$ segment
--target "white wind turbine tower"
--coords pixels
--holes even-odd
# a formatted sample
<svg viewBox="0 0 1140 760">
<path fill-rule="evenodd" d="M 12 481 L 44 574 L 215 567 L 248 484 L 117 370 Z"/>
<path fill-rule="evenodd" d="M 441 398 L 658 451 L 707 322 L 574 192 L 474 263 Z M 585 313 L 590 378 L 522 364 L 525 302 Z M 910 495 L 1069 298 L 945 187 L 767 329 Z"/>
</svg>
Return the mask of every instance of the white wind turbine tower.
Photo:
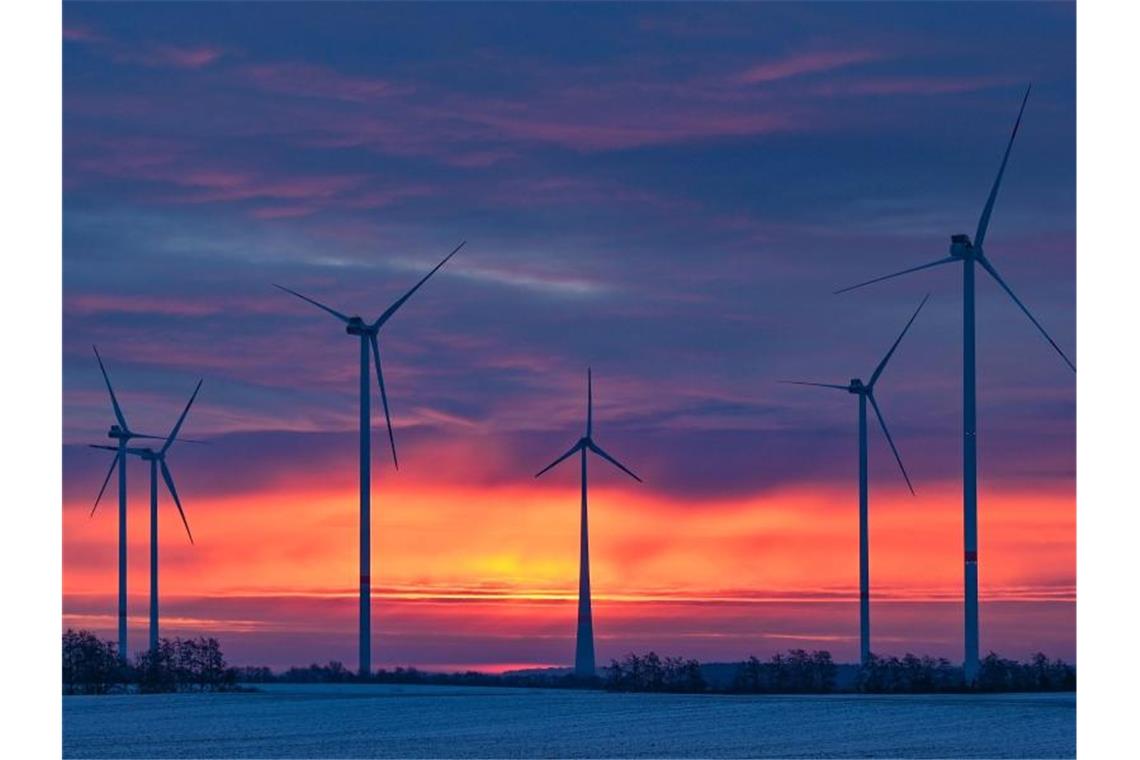
<svg viewBox="0 0 1140 760">
<path fill-rule="evenodd" d="M 371 467 L 370 454 L 370 356 L 375 365 L 380 395 L 385 414 L 394 463 L 398 470 L 398 463 L 382 372 L 378 336 L 380 330 L 405 302 L 433 275 L 465 245 L 463 241 L 413 287 L 384 311 L 377 319 L 370 323 L 357 316 L 350 317 L 293 290 L 279 285 L 274 286 L 323 310 L 344 323 L 346 333 L 359 338 L 360 351 L 359 355 L 360 365 L 359 387 L 360 395 L 359 447 L 360 489 L 360 549 L 359 624 L 359 671 L 362 676 L 370 673 L 371 657 L 371 599 L 370 546 L 371 507 L 370 500 Z"/>
<path fill-rule="evenodd" d="M 148 447 L 127 447 L 126 452 L 148 462 L 150 471 L 150 592 L 149 647 L 152 652 L 157 649 L 159 634 L 158 574 L 158 478 L 159 470 L 170 494 L 174 501 L 190 541 L 193 545 L 193 538 L 171 474 L 166 461 L 166 454 L 177 438 L 178 433 L 202 385 L 200 380 L 178 420 L 163 444 L 157 451 Z M 93 445 L 92 448 L 119 451 L 119 447 L 100 445 Z"/>
<path fill-rule="evenodd" d="M 983 244 L 1000 185 L 1030 92 L 1027 88 L 998 172 L 981 214 L 973 241 L 965 234 L 951 235 L 950 256 L 835 291 L 841 293 L 913 272 L 952 263 L 961 263 L 963 275 L 963 461 L 964 589 L 964 668 L 966 681 L 971 684 L 976 678 L 979 665 L 977 502 L 977 431 L 975 341 L 975 264 L 981 266 L 1007 294 L 1061 357 L 1075 374 L 1076 369 L 1073 363 L 1006 283 L 984 252 Z"/>
<path fill-rule="evenodd" d="M 864 384 L 861 378 L 854 378 L 846 385 L 798 381 L 780 381 L 785 383 L 842 390 L 859 397 L 858 433 L 859 439 L 859 547 L 860 569 L 860 661 L 865 666 L 870 659 L 869 560 L 869 519 L 867 421 L 867 404 L 869 400 L 911 494 L 914 490 L 874 396 L 874 388 L 887 364 L 928 299 L 928 294 L 920 304 L 894 343 L 875 369 L 868 382 Z"/>
<path fill-rule="evenodd" d="M 587 451 L 591 451 L 609 462 L 637 481 L 642 482 L 640 478 L 597 445 L 592 438 L 592 374 L 588 368 L 588 396 L 586 432 L 568 451 L 535 475 L 539 477 L 575 453 L 580 453 L 581 479 L 580 548 L 580 567 L 575 665 L 575 675 L 582 677 L 595 677 L 596 671 L 591 604 L 587 504 Z"/>
<path fill-rule="evenodd" d="M 128 639 L 127 620 L 128 616 L 127 581 L 127 500 L 126 459 L 128 444 L 131 439 L 161 439 L 163 437 L 133 432 L 129 427 L 124 414 L 119 404 L 108 375 L 97 349 L 92 346 L 109 394 L 116 422 L 108 430 L 107 436 L 116 441 L 116 446 L 110 448 L 117 452 L 103 482 L 91 512 L 93 515 L 117 467 L 119 475 L 118 480 L 118 612 L 118 657 L 125 664 L 128 656 Z"/>
</svg>

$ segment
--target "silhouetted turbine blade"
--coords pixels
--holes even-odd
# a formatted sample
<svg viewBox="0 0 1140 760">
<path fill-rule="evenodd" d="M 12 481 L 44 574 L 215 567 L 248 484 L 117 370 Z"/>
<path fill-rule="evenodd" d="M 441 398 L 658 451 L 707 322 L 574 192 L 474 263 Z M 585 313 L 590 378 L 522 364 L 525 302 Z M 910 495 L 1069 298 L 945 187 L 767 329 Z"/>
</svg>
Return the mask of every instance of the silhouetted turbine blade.
<svg viewBox="0 0 1140 760">
<path fill-rule="evenodd" d="M 944 264 L 951 263 L 959 260 L 951 255 L 947 257 L 925 264 L 876 278 L 837 290 L 832 293 L 836 294 L 840 294 L 872 284 L 914 272 Z"/>
<path fill-rule="evenodd" d="M 377 336 L 374 332 L 369 335 L 375 365 L 380 394 L 386 419 L 394 465 L 398 471 L 398 462 L 393 430 L 390 418 L 389 409 L 383 377 Z"/>
<path fill-rule="evenodd" d="M 998 284 L 1010 297 L 1057 352 L 1070 368 L 1075 372 L 1076 368 L 1073 363 L 1026 307 L 1017 297 L 985 256 L 978 257 L 978 261 L 981 265 L 994 279 Z"/>
<path fill-rule="evenodd" d="M 89 516 L 93 516 L 109 482 L 118 462 L 118 457 L 117 454 L 112 460 L 111 465 L 103 482 Z M 113 448 L 111 447 L 98 447 L 101 448 Z"/>
<path fill-rule="evenodd" d="M 210 441 L 180 438 L 174 438 L 175 442 L 203 445 L 210 445 Z M 138 434 L 132 433 L 131 438 L 162 440 L 166 440 L 168 436 L 161 436 L 145 434 Z"/>
<path fill-rule="evenodd" d="M 792 384 L 806 386 L 819 387 L 837 389 L 845 391 L 849 391 L 849 386 L 845 385 L 800 381 L 780 380 L 779 383 L 786 384 Z"/>
<path fill-rule="evenodd" d="M 595 442 L 589 441 L 586 445 L 594 452 L 605 459 L 639 482 L 644 482 L 639 477 L 626 467 L 619 462 L 613 457 L 600 448 Z"/>
<path fill-rule="evenodd" d="M 178 433 L 201 387 L 203 381 L 200 379 L 187 404 L 161 449 L 160 453 L 164 454 L 168 450 L 175 440 Z"/>
<path fill-rule="evenodd" d="M 372 325 L 373 328 L 378 328 L 388 321 L 401 306 L 430 278 L 451 258 L 464 246 L 466 241 L 463 241 L 430 271 L 414 286 L 404 295 L 395 302 L 386 310 L 377 319 Z"/>
<path fill-rule="evenodd" d="M 536 473 L 535 478 L 539 477 L 546 472 L 550 470 L 563 461 L 581 449 L 584 444 L 584 440 L 580 440 L 569 449 L 569 450 L 546 467 Z"/>
<path fill-rule="evenodd" d="M 184 511 L 175 487 L 173 479 L 165 460 L 160 461 L 162 475 L 168 489 L 175 502 L 177 508 L 190 541 L 193 545 L 194 541 Z"/>
<path fill-rule="evenodd" d="M 902 474 L 912 495 L 916 494 L 915 492 L 897 449 L 890 434 L 873 394 L 869 393 L 868 396 L 879 422 L 885 436 L 895 457 Z"/>
<path fill-rule="evenodd" d="M 1022 103 L 997 175 L 980 218 L 974 240 L 974 245 L 979 248 L 983 245 L 993 208 L 1010 154 L 1022 117 L 1031 88 L 1031 84 L 1026 90 Z"/>
<path fill-rule="evenodd" d="M 882 372 L 903 338 L 915 320 L 921 310 L 930 297 L 929 292 L 923 299 L 888 352 L 883 358 L 873 373 L 868 383 L 868 387 L 873 387 Z"/>
<path fill-rule="evenodd" d="M 351 321 L 349 317 L 331 308 L 295 291 L 280 285 L 274 284 L 277 288 L 293 295 L 319 308 L 336 317 L 346 324 Z"/>
<path fill-rule="evenodd" d="M 118 402 L 107 373 L 96 347 L 92 345 L 96 356 L 112 402 L 114 413 L 121 428 L 125 431 L 129 429 L 122 411 Z"/>
</svg>

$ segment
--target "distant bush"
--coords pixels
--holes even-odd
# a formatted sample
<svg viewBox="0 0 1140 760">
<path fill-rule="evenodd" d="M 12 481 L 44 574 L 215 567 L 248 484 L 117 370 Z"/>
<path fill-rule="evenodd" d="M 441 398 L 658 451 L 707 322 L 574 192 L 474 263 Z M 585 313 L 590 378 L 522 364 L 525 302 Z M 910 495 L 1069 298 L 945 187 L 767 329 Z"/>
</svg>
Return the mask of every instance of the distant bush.
<svg viewBox="0 0 1140 760">
<path fill-rule="evenodd" d="M 976 685 L 978 691 L 1073 691 L 1076 687 L 1076 675 L 1075 668 L 1058 659 L 1051 661 L 1042 653 L 1035 654 L 1029 663 L 1022 663 L 1001 658 L 991 651 L 982 661 Z"/>
<path fill-rule="evenodd" d="M 277 678 L 270 668 L 263 666 L 242 666 L 231 668 L 236 682 L 241 683 L 270 683 L 276 681 Z"/>
<path fill-rule="evenodd" d="M 357 680 L 357 676 L 345 668 L 340 661 L 330 661 L 327 665 L 323 666 L 314 663 L 306 667 L 292 667 L 278 676 L 275 680 L 293 683 L 342 683 Z"/>
<path fill-rule="evenodd" d="M 738 665 L 737 671 L 729 690 L 742 693 L 827 693 L 834 690 L 837 668 L 828 651 L 806 651 L 802 649 L 789 650 L 786 655 L 778 653 L 765 663 L 753 656 Z"/>
<path fill-rule="evenodd" d="M 62 685 L 64 694 L 105 694 L 117 685 L 125 683 L 129 678 L 127 668 L 120 663 L 114 642 L 100 640 L 93 634 L 87 631 L 75 631 L 70 629 L 62 636 Z"/>
<path fill-rule="evenodd" d="M 965 690 L 965 685 L 961 668 L 956 668 L 945 658 L 918 657 L 908 652 L 902 659 L 895 657 L 882 657 L 872 654 L 868 662 L 859 669 L 855 690 L 872 693 L 924 693 Z"/>
<path fill-rule="evenodd" d="M 89 631 L 74 631 L 69 629 L 62 637 L 63 677 L 64 694 L 103 694 L 113 690 L 135 690 L 145 693 L 185 691 L 216 691 L 236 689 L 238 670 L 227 667 L 218 639 L 212 638 L 182 639 L 160 639 L 156 650 L 139 653 L 132 665 L 119 662 L 116 645 L 109 641 L 101 641 Z"/>
<path fill-rule="evenodd" d="M 149 693 L 183 691 L 218 691 L 231 689 L 236 683 L 237 671 L 227 667 L 218 639 L 201 637 L 196 639 L 160 639 L 157 647 L 140 654 L 137 658 L 135 667 L 137 682 L 140 691 Z"/>
<path fill-rule="evenodd" d="M 643 656 L 630 653 L 621 661 L 613 660 L 607 670 L 607 677 L 604 682 L 605 688 L 612 691 L 647 692 L 679 692 L 692 693 L 706 691 L 707 685 L 702 675 L 700 663 L 696 660 L 671 657 L 661 658 L 653 651 Z"/>
<path fill-rule="evenodd" d="M 966 685 L 962 669 L 953 665 L 944 658 L 919 657 L 908 653 L 901 658 L 872 656 L 867 664 L 860 668 L 856 686 L 857 691 L 872 693 L 919 693 L 975 691 L 990 692 L 1039 691 L 1071 691 L 1076 689 L 1076 669 L 1058 659 L 1051 661 L 1042 653 L 1036 653 L 1028 664 L 1005 659 L 992 652 L 981 661 L 977 681 L 971 686 Z"/>
</svg>

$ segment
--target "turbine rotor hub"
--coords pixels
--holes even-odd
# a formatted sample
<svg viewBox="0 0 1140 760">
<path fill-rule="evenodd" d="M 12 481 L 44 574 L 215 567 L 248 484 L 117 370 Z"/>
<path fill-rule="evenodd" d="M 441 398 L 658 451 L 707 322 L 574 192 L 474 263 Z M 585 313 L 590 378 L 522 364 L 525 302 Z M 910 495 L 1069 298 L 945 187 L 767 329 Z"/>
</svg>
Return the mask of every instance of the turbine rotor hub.
<svg viewBox="0 0 1140 760">
<path fill-rule="evenodd" d="M 866 391 L 866 387 L 860 378 L 852 378 L 848 389 L 849 393 L 858 395 Z"/>
</svg>

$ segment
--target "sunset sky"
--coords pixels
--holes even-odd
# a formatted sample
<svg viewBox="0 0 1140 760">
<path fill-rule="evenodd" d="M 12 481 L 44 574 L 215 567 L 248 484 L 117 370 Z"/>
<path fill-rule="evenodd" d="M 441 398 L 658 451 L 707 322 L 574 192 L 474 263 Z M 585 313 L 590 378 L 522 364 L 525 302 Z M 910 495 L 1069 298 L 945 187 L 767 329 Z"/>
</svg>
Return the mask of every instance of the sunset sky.
<svg viewBox="0 0 1140 760">
<path fill-rule="evenodd" d="M 594 367 L 596 440 L 645 479 L 643 486 L 600 464 L 591 471 L 591 561 L 599 664 L 635 649 L 727 661 L 793 647 L 826 648 L 844 662 L 858 657 L 856 397 L 776 383 L 785 378 L 841 383 L 870 374 L 926 291 L 933 295 L 879 383 L 876 394 L 918 492 L 909 495 L 878 429 L 870 431 L 873 650 L 962 657 L 961 286 L 957 268 L 941 268 L 836 297 L 835 288 L 945 256 L 951 233 L 973 232 L 1027 82 L 1034 86 L 987 239 L 987 256 L 1075 361 L 1075 11 L 1071 4 L 619 5 L 67 4 L 64 11 L 63 623 L 114 638 L 117 534 L 114 492 L 88 517 L 111 454 L 93 450 L 114 418 L 90 346 L 98 344 L 132 428 L 165 434 L 200 377 L 205 383 L 183 433 L 210 446 L 176 445 L 168 455 L 197 543 L 190 546 L 164 493 L 160 526 L 164 635 L 217 635 L 232 663 L 284 666 L 356 658 L 358 346 L 332 318 L 270 287 L 276 281 L 371 321 L 462 239 L 469 244 L 385 326 L 380 338 L 401 466 L 394 472 L 377 398 L 373 402 L 373 665 L 495 669 L 572 662 L 577 576 L 577 472 L 566 466 L 536 481 L 532 475 L 575 441 L 584 427 L 586 366 Z M 981 649 L 1075 657 L 1075 376 L 991 280 L 978 280 Z M 147 470 L 130 463 L 131 648 L 145 646 L 147 574 Z"/>
</svg>

